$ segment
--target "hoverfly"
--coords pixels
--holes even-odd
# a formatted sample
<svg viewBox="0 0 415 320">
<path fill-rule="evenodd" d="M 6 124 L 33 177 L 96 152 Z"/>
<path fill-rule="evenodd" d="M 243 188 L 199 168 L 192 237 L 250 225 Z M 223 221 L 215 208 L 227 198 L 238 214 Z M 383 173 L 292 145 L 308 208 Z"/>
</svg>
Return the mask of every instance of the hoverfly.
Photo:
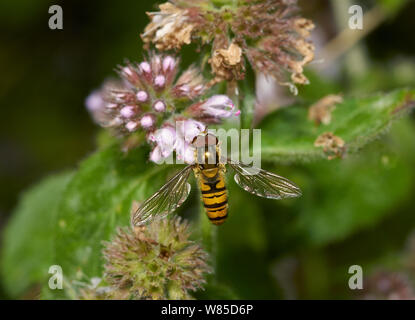
<svg viewBox="0 0 415 320">
<path fill-rule="evenodd" d="M 192 142 L 196 152 L 195 163 L 187 166 L 181 170 L 154 194 L 132 213 L 132 226 L 139 226 L 153 218 L 163 218 L 181 206 L 188 196 L 191 188 L 187 180 L 192 169 L 198 182 L 207 216 L 213 224 L 220 225 L 225 222 L 228 215 L 228 197 L 225 180 L 226 164 L 230 166 L 235 172 L 234 180 L 242 189 L 258 196 L 273 199 L 281 199 L 301 196 L 300 188 L 287 179 L 270 172 L 240 163 L 236 163 L 228 159 L 220 158 L 218 139 L 213 134 L 204 132 L 195 137 Z"/>
</svg>

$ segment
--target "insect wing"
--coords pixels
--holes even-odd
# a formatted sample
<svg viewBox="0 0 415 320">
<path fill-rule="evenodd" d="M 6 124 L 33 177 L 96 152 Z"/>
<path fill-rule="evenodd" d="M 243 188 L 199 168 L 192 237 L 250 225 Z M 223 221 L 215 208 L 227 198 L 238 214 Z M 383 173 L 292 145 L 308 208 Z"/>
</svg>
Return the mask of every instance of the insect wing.
<svg viewBox="0 0 415 320">
<path fill-rule="evenodd" d="M 175 211 L 187 198 L 190 192 L 191 187 L 189 183 L 187 182 L 192 166 L 188 166 L 180 171 L 163 186 L 158 191 L 145 201 L 141 205 L 133 214 L 131 222 L 133 226 L 139 226 L 144 224 L 154 218 L 160 219 Z"/>
<path fill-rule="evenodd" d="M 301 196 L 301 189 L 289 180 L 283 177 L 267 171 L 254 167 L 239 163 L 235 163 L 228 160 L 228 163 L 236 173 L 234 178 L 237 184 L 246 191 L 247 191 L 258 196 L 273 199 L 279 199 L 297 197 Z"/>
</svg>

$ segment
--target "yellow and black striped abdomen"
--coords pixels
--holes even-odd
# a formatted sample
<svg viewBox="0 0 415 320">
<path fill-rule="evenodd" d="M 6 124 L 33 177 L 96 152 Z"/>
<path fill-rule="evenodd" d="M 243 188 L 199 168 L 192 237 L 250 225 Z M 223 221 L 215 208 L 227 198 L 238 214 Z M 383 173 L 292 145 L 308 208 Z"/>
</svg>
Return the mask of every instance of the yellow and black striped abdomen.
<svg viewBox="0 0 415 320">
<path fill-rule="evenodd" d="M 218 165 L 217 167 L 206 169 L 201 169 L 199 176 L 199 186 L 202 194 L 202 198 L 207 215 L 211 222 L 217 225 L 224 223 L 228 214 L 228 199 L 226 187 L 225 182 L 225 176 L 223 170 Z"/>
</svg>

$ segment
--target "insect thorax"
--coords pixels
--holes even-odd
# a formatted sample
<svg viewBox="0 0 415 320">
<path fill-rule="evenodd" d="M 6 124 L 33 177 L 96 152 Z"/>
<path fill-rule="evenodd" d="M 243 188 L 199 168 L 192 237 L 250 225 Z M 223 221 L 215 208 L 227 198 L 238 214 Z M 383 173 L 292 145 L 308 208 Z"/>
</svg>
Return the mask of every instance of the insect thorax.
<svg viewBox="0 0 415 320">
<path fill-rule="evenodd" d="M 210 145 L 212 146 L 207 146 L 203 148 L 196 148 L 195 155 L 196 163 L 202 170 L 212 168 L 217 168 L 220 163 L 220 151 L 218 146 L 216 146 Z"/>
<path fill-rule="evenodd" d="M 202 133 L 193 139 L 192 143 L 195 148 L 195 163 L 199 166 L 201 170 L 218 167 L 220 156 L 219 143 L 217 137 L 210 133 L 204 134 Z"/>
</svg>

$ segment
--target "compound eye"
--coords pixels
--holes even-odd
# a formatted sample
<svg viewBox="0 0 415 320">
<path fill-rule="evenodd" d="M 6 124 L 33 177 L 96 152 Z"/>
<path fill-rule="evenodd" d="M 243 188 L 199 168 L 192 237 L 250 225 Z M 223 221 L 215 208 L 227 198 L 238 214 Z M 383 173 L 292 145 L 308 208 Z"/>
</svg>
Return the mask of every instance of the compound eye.
<svg viewBox="0 0 415 320">
<path fill-rule="evenodd" d="M 205 143 L 205 136 L 203 135 L 199 135 L 197 136 L 193 139 L 192 143 L 195 148 L 204 148 L 206 144 Z"/>
<path fill-rule="evenodd" d="M 216 146 L 218 143 L 218 139 L 215 135 L 208 133 L 205 137 L 205 142 L 207 146 L 212 146 L 212 145 Z"/>
</svg>

